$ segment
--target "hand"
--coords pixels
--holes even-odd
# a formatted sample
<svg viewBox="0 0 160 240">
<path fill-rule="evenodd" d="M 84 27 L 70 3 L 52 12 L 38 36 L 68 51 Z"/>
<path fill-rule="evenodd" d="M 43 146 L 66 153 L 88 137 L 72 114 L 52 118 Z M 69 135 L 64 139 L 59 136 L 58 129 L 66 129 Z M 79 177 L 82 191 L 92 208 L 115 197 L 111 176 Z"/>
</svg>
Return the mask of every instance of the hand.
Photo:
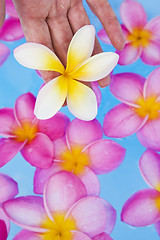
<svg viewBox="0 0 160 240">
<path fill-rule="evenodd" d="M 67 54 L 67 50 L 70 42 L 75 32 L 80 28 L 85 25 L 90 23 L 88 16 L 84 8 L 81 0 L 24 0 L 13 0 L 16 10 L 19 16 L 26 40 L 26 41 L 31 42 L 36 42 L 45 45 L 55 52 L 60 59 L 65 66 L 66 64 Z M 111 41 L 115 48 L 119 50 L 123 48 L 125 44 L 120 25 L 108 1 L 106 0 L 86 0 L 93 13 L 98 17 L 102 24 Z M 58 75 L 54 72 L 47 72 L 43 71 L 45 72 L 41 72 L 43 78 L 46 83 Z M 110 83 L 110 78 L 109 76 L 106 78 L 98 81 L 101 87 L 105 87 Z M 93 54 L 103 52 L 96 38 L 94 50 Z M 4 12 L 1 7 L 0 13 L 1 19 L 0 25 L 3 20 Z M 0 0 L 0 4 L 3 8 L 4 4 L 4 0 Z"/>
</svg>

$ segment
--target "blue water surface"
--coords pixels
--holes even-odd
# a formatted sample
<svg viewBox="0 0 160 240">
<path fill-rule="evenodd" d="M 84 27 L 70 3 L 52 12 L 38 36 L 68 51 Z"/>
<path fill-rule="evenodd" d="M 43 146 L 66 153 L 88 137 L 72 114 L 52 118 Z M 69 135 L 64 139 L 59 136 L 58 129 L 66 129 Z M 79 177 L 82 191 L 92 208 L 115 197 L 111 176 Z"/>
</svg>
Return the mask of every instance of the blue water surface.
<svg viewBox="0 0 160 240">
<path fill-rule="evenodd" d="M 111 235 L 114 240 L 160 240 L 153 225 L 151 226 L 138 228 L 132 227 L 120 221 L 120 214 L 122 207 L 125 202 L 132 194 L 141 189 L 149 188 L 141 176 L 138 165 L 139 160 L 145 149 L 138 141 L 136 135 L 131 136 L 123 139 L 113 139 L 127 149 L 125 160 L 118 169 L 110 173 L 99 177 L 101 185 L 101 196 L 112 204 L 117 211 L 117 221 L 114 229 Z M 7 107 L 14 107 L 14 104 L 17 97 L 27 92 L 31 92 L 36 95 L 43 81 L 36 73 L 35 71 L 22 67 L 14 58 L 12 52 L 14 48 L 25 42 L 25 40 L 23 39 L 19 41 L 9 43 L 3 42 L 11 49 L 11 54 L 5 63 L 0 68 L 0 108 Z M 8 174 L 18 182 L 19 188 L 19 196 L 32 195 L 33 193 L 33 177 L 35 169 L 24 160 L 20 154 L 14 157 L 8 164 L 0 169 L 0 172 Z M 102 124 L 104 119 L 105 113 L 118 103 L 118 100 L 110 93 L 109 88 L 101 89 L 102 95 L 102 99 L 97 118 Z M 146 77 L 155 67 L 150 66 L 143 64 L 141 60 L 138 60 L 137 62 L 127 66 L 117 66 L 113 73 L 126 72 L 134 72 Z M 149 20 L 156 16 L 160 15 L 160 0 L 138 0 L 144 7 L 148 15 L 148 20 Z M 96 27 L 96 31 L 100 30 L 102 27 L 98 19 L 93 15 L 84 0 L 84 5 L 89 16 L 91 23 Z M 122 3 L 122 0 L 110 0 L 110 2 L 120 22 L 121 22 L 119 11 L 120 4 Z M 21 228 L 12 223 L 8 239 L 11 240 Z M 105 44 L 100 41 L 100 43 L 104 51 L 114 51 L 114 48 Z M 60 110 L 68 115 L 71 119 L 75 118 L 68 111 L 67 106 Z"/>
</svg>

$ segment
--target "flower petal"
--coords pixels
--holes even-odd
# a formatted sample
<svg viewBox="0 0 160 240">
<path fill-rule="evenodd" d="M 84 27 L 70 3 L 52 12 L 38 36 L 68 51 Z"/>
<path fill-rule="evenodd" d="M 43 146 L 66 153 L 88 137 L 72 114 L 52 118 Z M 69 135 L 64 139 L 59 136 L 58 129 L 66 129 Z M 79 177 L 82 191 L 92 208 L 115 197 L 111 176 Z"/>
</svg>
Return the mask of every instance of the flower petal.
<svg viewBox="0 0 160 240">
<path fill-rule="evenodd" d="M 160 237 L 160 219 L 159 221 L 155 223 L 155 227 L 158 234 Z"/>
<path fill-rule="evenodd" d="M 60 138 L 55 141 L 54 140 L 55 152 L 55 160 L 61 160 L 62 158 L 62 154 L 63 156 L 64 152 L 69 150 L 68 147 L 68 145 L 66 141 L 66 137 L 65 136 L 61 138 Z"/>
<path fill-rule="evenodd" d="M 138 61 L 136 60 L 140 57 L 141 53 L 141 48 L 137 47 L 137 48 L 132 46 L 132 44 L 131 43 L 127 43 L 124 48 L 124 49 L 120 51 L 118 50 L 116 50 L 116 52 L 119 56 L 119 59 L 118 64 L 123 65 L 127 65 L 132 63 L 136 61 Z"/>
<path fill-rule="evenodd" d="M 24 37 L 24 35 L 21 27 L 20 20 L 18 18 L 10 17 L 6 19 L 3 25 L 0 30 L 0 40 L 5 41 L 15 41 L 20 39 Z"/>
<path fill-rule="evenodd" d="M 21 151 L 22 156 L 32 165 L 36 167 L 43 168 L 47 168 L 51 166 L 53 160 L 54 154 L 54 147 L 53 143 L 49 138 L 48 136 L 42 133 L 37 133 L 35 138 L 29 143 L 29 142 L 25 144 L 25 145 Z"/>
<path fill-rule="evenodd" d="M 102 233 L 98 235 L 93 238 L 93 240 L 113 240 L 109 235 L 105 233 Z"/>
<path fill-rule="evenodd" d="M 160 151 L 160 133 L 159 135 L 160 129 L 160 115 L 159 113 L 159 118 L 156 120 L 149 121 L 141 128 L 137 134 L 137 136 L 141 144 L 145 146 L 146 148 L 150 148 L 157 151 Z"/>
<path fill-rule="evenodd" d="M 10 53 L 10 52 L 9 48 L 5 45 L 1 43 L 0 44 L 0 66 L 5 62 L 8 57 Z"/>
<path fill-rule="evenodd" d="M 160 220 L 160 210 L 156 204 L 156 200 L 159 199 L 160 199 L 160 193 L 155 190 L 151 189 L 144 189 L 146 190 L 141 190 L 136 193 L 130 197 L 124 205 L 121 214 L 121 220 L 126 223 L 130 225 L 138 227 L 145 226 L 155 223 L 159 218 Z"/>
<path fill-rule="evenodd" d="M 94 92 L 96 96 L 98 108 L 100 104 L 101 103 L 102 95 L 100 90 L 98 86 L 99 86 L 98 83 L 99 82 L 91 82 L 91 85 Z"/>
<path fill-rule="evenodd" d="M 24 94 L 17 98 L 16 102 L 15 103 L 15 109 L 14 107 L 15 115 L 16 117 L 19 122 L 20 123 L 24 121 L 33 121 L 33 120 L 35 117 L 34 112 L 34 108 L 36 99 L 33 94 L 29 93 L 25 93 L 27 94 Z"/>
<path fill-rule="evenodd" d="M 0 194 L 1 192 L 0 197 L 0 204 L 6 201 L 15 197 L 18 193 L 18 186 L 16 182 L 10 177 L 4 174 L 0 173 Z"/>
<path fill-rule="evenodd" d="M 153 97 L 153 95 L 158 98 L 159 96 L 160 98 L 160 87 L 159 83 L 160 73 L 160 67 L 158 68 L 157 68 L 151 72 L 151 73 L 146 80 L 144 87 L 144 93 L 143 93 L 145 98 L 152 97 Z"/>
<path fill-rule="evenodd" d="M 159 65 L 160 63 L 160 43 L 159 43 L 152 41 L 151 41 L 149 45 L 145 48 L 143 48 L 141 56 L 142 61 L 147 64 L 155 66 L 155 65 Z"/>
<path fill-rule="evenodd" d="M 44 188 L 46 183 L 50 178 L 51 177 L 57 173 L 61 171 L 62 171 L 61 167 L 58 163 L 54 162 L 53 163 L 51 166 L 52 167 L 46 168 L 48 169 L 37 168 L 34 175 L 34 193 L 39 194 L 43 194 Z"/>
<path fill-rule="evenodd" d="M 146 123 L 147 120 L 148 119 L 139 117 L 134 110 L 130 107 L 124 104 L 119 104 L 108 112 L 105 116 L 103 126 L 105 135 L 109 137 L 117 137 L 119 138 L 128 136 L 136 132 Z"/>
<path fill-rule="evenodd" d="M 54 212 L 59 211 L 66 211 L 76 202 L 81 198 L 86 196 L 86 190 L 83 183 L 81 181 L 78 177 L 68 172 L 63 171 L 61 172 L 56 174 L 50 178 L 45 187 L 44 194 L 44 202 L 48 217 L 49 215 L 51 219 L 52 219 Z"/>
<path fill-rule="evenodd" d="M 88 197 L 89 195 L 94 196 L 98 196 L 100 193 L 100 184 L 98 178 L 95 174 L 90 168 L 86 167 L 85 168 L 83 174 L 81 174 L 77 177 L 80 177 L 81 181 L 84 183 L 87 193 Z"/>
<path fill-rule="evenodd" d="M 47 83 L 44 87 L 41 88 L 38 94 L 37 98 L 34 112 L 35 114 L 38 119 L 47 119 L 53 117 L 59 110 L 62 106 L 66 98 L 67 94 L 67 88 L 68 88 L 67 84 L 67 80 L 62 76 L 60 76 Z"/>
<path fill-rule="evenodd" d="M 21 45 L 14 50 L 14 56 L 19 63 L 24 66 L 30 68 L 40 70 L 45 70 L 56 71 L 60 73 L 62 73 L 64 72 L 64 68 L 62 64 L 55 54 L 48 48 L 45 46 L 41 44 L 35 43 L 25 43 Z"/>
<path fill-rule="evenodd" d="M 160 156 L 159 154 L 155 152 L 150 150 L 146 150 L 143 154 L 139 162 L 139 165 L 141 173 L 146 182 L 152 187 L 156 189 L 158 191 L 160 191 Z"/>
<path fill-rule="evenodd" d="M 4 166 L 7 162 L 11 160 L 22 148 L 24 144 L 23 142 L 16 142 L 14 138 L 11 138 L 7 139 L 1 138 L 0 141 L 0 167 Z"/>
<path fill-rule="evenodd" d="M 43 198 L 38 196 L 28 196 L 24 197 L 20 197 L 10 200 L 9 200 L 3 204 L 4 210 L 10 219 L 15 223 L 21 227 L 28 230 L 38 232 L 43 232 L 46 230 L 42 227 L 43 225 L 45 220 L 47 220 L 47 215 L 46 215 L 43 203 Z"/>
<path fill-rule="evenodd" d="M 114 68 L 117 64 L 119 58 L 118 54 L 110 52 L 104 52 L 93 56 L 88 59 L 74 72 L 70 76 L 71 78 L 83 81 L 96 81 L 101 79 L 105 77 L 110 74 L 110 73 Z"/>
<path fill-rule="evenodd" d="M 71 231 L 72 233 L 72 240 L 83 240 L 81 239 L 86 240 L 91 240 L 91 238 L 85 234 L 81 232 L 75 231 Z"/>
<path fill-rule="evenodd" d="M 128 30 L 132 32 L 133 29 L 138 28 L 142 28 L 146 25 L 147 21 L 147 15 L 143 7 L 139 2 L 130 0 L 126 0 L 128 1 L 125 1 L 121 4 L 120 11 L 121 18 L 124 24 L 127 28 Z"/>
<path fill-rule="evenodd" d="M 6 5 L 6 13 L 10 16 L 17 18 L 18 18 L 18 16 L 13 3 L 12 0 L 7 0 L 5 1 Z"/>
<path fill-rule="evenodd" d="M 101 126 L 98 120 L 96 119 L 93 120 L 88 122 L 77 119 L 75 119 L 68 125 L 66 136 L 67 134 L 67 139 L 70 145 L 79 145 L 83 147 L 84 147 L 93 142 L 97 140 L 98 140 L 102 139 L 103 133 L 102 127 Z"/>
<path fill-rule="evenodd" d="M 66 115 L 60 112 L 59 112 L 51 118 L 47 120 L 39 120 L 38 123 L 38 128 L 39 132 L 41 132 L 47 135 L 50 139 L 54 141 L 55 140 L 64 136 L 65 132 L 70 120 L 69 119 Z"/>
<path fill-rule="evenodd" d="M 99 140 L 101 141 L 97 141 L 90 145 L 86 148 L 85 153 L 89 156 L 89 160 L 90 162 L 89 167 L 97 174 L 102 174 L 107 173 L 114 170 L 115 169 L 121 164 L 125 156 L 125 153 L 126 151 L 122 146 L 115 142 L 110 140 Z"/>
<path fill-rule="evenodd" d="M 1 220 L 0 226 L 2 225 L 3 225 L 3 229 L 4 233 L 6 229 L 8 234 L 9 231 L 10 229 L 10 221 L 8 217 L 4 211 L 2 207 L 0 207 L 0 222 Z M 1 231 L 1 227 L 0 227 L 0 231 Z M 6 240 L 5 238 L 4 240 Z"/>
<path fill-rule="evenodd" d="M 2 240 L 6 240 L 8 235 L 7 232 L 6 226 L 4 221 L 0 219 L 0 239 Z"/>
<path fill-rule="evenodd" d="M 100 39 L 102 41 L 106 43 L 107 44 L 111 44 L 111 42 L 105 30 L 104 29 L 103 27 L 100 31 L 98 31 L 97 35 Z"/>
<path fill-rule="evenodd" d="M 105 200 L 98 197 L 92 197 L 94 196 L 90 197 L 86 197 L 77 202 L 71 210 L 70 214 L 72 215 L 75 220 L 78 230 L 86 234 L 92 238 L 93 237 L 103 232 L 108 232 L 106 233 L 110 234 L 115 224 L 116 218 L 116 212 L 110 204 L 106 201 Z"/>
<path fill-rule="evenodd" d="M 12 108 L 3 108 L 1 109 L 0 110 L 0 135 L 5 137 L 9 137 L 12 136 L 13 138 L 13 133 L 12 133 L 14 128 L 18 125 L 17 124 L 14 114 L 14 113 Z"/>
<path fill-rule="evenodd" d="M 68 49 L 67 60 L 67 66 L 66 71 L 70 73 L 76 69 L 78 67 L 87 59 L 91 56 L 93 51 L 95 39 L 95 30 L 94 26 L 90 25 L 86 25 L 78 30 L 74 36 L 71 41 Z"/>
<path fill-rule="evenodd" d="M 82 83 L 79 82 L 72 79 L 70 79 L 68 89 L 67 102 L 68 108 L 73 115 L 82 120 L 87 121 L 93 120 L 96 117 L 97 113 L 97 103 L 96 96 L 93 91 L 92 89 Z"/>
<path fill-rule="evenodd" d="M 42 240 L 42 236 L 39 234 L 26 230 L 22 230 L 12 239 L 15 240 Z"/>
<path fill-rule="evenodd" d="M 133 73 L 120 73 L 118 74 L 112 75 L 112 80 L 110 85 L 110 89 L 113 95 L 121 101 L 129 105 L 135 104 L 135 103 L 139 98 L 143 97 L 143 87 L 145 80 L 145 78 L 137 74 Z"/>
<path fill-rule="evenodd" d="M 157 17 L 156 17 L 150 20 L 145 27 L 145 29 L 150 31 L 152 34 L 152 39 L 155 41 L 160 41 L 160 16 L 159 16 Z"/>
</svg>

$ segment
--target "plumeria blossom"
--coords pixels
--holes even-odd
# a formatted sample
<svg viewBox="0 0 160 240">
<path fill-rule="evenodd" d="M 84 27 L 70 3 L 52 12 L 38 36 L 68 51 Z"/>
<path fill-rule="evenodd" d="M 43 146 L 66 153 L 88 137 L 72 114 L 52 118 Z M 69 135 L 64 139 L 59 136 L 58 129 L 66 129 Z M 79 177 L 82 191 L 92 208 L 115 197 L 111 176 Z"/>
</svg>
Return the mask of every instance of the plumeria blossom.
<svg viewBox="0 0 160 240">
<path fill-rule="evenodd" d="M 130 0 L 126 0 L 121 4 L 120 11 L 121 18 L 124 24 L 121 25 L 126 41 L 126 47 L 121 51 L 116 51 L 119 55 L 119 64 L 123 65 L 130 64 L 136 61 L 140 57 L 143 62 L 150 65 L 160 65 L 160 16 L 154 18 L 147 22 L 147 15 L 143 7 L 139 2 Z M 98 33 L 99 38 L 106 43 L 110 43 L 108 38 L 103 28 Z"/>
<path fill-rule="evenodd" d="M 9 219 L 5 213 L 2 207 L 2 204 L 6 201 L 15 197 L 18 193 L 18 186 L 16 182 L 10 177 L 1 173 L 0 174 L 0 239 L 2 240 L 6 240 L 9 232 L 10 227 L 10 223 Z"/>
<path fill-rule="evenodd" d="M 50 239 L 59 240 L 90 240 L 95 236 L 101 233 L 105 232 L 110 235 L 114 227 L 116 218 L 116 212 L 112 206 L 105 200 L 95 196 L 88 197 L 84 185 L 79 178 L 72 174 L 64 171 L 63 171 L 52 176 L 46 184 L 44 192 L 44 197 L 34 196 L 21 197 L 5 202 L 3 206 L 6 213 L 10 219 L 20 226 L 25 229 L 15 236 L 14 240 L 52 240 Z"/>
<path fill-rule="evenodd" d="M 98 179 L 96 174 L 102 174 L 107 173 L 117 168 L 122 162 L 124 158 L 125 154 L 125 149 L 120 145 L 114 141 L 102 139 L 103 130 L 99 122 L 95 119 L 89 122 L 83 121 L 78 119 L 74 119 L 68 126 L 66 133 L 66 137 L 59 139 L 55 141 L 55 153 L 54 162 L 50 168 L 46 169 L 36 169 L 34 180 L 34 192 L 38 194 L 42 194 L 46 182 L 50 177 L 58 172 L 63 170 L 71 172 L 80 177 L 85 186 L 87 190 L 87 195 L 99 195 L 100 188 Z"/>
<path fill-rule="evenodd" d="M 27 93 L 22 95 L 16 100 L 14 109 L 10 108 L 6 108 L 0 109 L 0 133 L 4 138 L 0 138 L 0 168 L 4 165 L 9 161 L 20 151 L 23 157 L 33 166 L 45 168 L 49 167 L 52 163 L 54 155 L 54 148 L 53 141 L 64 135 L 69 121 L 68 117 L 61 113 L 57 113 L 54 117 L 48 120 L 43 121 L 36 118 L 34 114 L 35 98 L 31 93 Z"/>
<path fill-rule="evenodd" d="M 107 136 L 112 137 L 119 137 L 117 138 L 125 137 L 137 132 L 138 139 L 145 147 L 154 149 L 155 150 L 160 150 L 160 134 L 159 136 L 160 128 L 160 89 L 159 85 L 160 73 L 160 68 L 156 68 L 146 79 L 141 76 L 137 74 L 131 73 L 122 73 L 112 76 L 112 82 L 110 86 L 110 89 L 114 96 L 123 102 L 112 109 L 105 115 L 104 124 L 104 132 Z"/>
<path fill-rule="evenodd" d="M 1 43 L 0 44 L 0 66 L 5 62 L 8 57 L 10 53 L 10 52 L 9 48 L 5 45 Z"/>
<path fill-rule="evenodd" d="M 146 226 L 151 224 L 155 224 L 157 232 L 160 236 L 160 155 L 157 153 L 151 150 L 146 150 L 142 156 L 139 163 L 140 170 L 143 177 L 146 182 L 152 189 L 147 189 L 141 190 L 136 193 L 128 199 L 126 203 L 124 205 L 122 210 L 121 217 L 122 221 L 133 226 L 139 227 L 142 226 Z"/>
<path fill-rule="evenodd" d="M 118 61 L 118 55 L 114 53 L 101 53 L 91 57 L 94 46 L 95 36 L 95 30 L 92 25 L 88 25 L 81 28 L 74 36 L 68 49 L 66 70 L 55 54 L 49 49 L 41 44 L 33 43 L 27 43 L 20 46 L 14 50 L 14 55 L 18 62 L 24 66 L 39 70 L 47 70 L 59 72 L 60 76 L 47 83 L 39 92 L 37 98 L 34 112 L 37 118 L 42 119 L 47 119 L 53 116 L 62 106 L 67 98 L 67 104 L 70 112 L 78 118 L 88 121 L 94 119 L 97 114 L 97 104 L 96 97 L 92 89 L 79 81 L 83 81 L 84 83 L 96 81 L 101 79 L 108 75 L 116 65 Z"/>
</svg>

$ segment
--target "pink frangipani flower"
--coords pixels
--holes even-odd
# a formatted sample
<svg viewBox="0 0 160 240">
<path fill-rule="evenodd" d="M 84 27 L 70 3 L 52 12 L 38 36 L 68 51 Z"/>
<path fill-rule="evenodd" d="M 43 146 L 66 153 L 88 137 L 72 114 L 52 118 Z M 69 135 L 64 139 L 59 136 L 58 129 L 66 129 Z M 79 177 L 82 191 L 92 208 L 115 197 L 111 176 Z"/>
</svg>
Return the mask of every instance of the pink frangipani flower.
<svg viewBox="0 0 160 240">
<path fill-rule="evenodd" d="M 112 109 L 105 115 L 104 124 L 104 133 L 109 137 L 117 137 L 119 138 L 128 136 L 137 132 L 138 139 L 145 147 L 154 149 L 155 150 L 160 150 L 160 93 L 159 81 L 160 77 L 160 68 L 157 68 L 150 74 L 146 80 L 141 76 L 137 74 L 131 73 L 123 73 L 117 74 L 112 76 L 112 81 L 110 87 L 110 89 L 114 96 L 123 102 Z"/>
<path fill-rule="evenodd" d="M 100 188 L 98 179 L 96 174 L 102 174 L 107 173 L 117 168 L 122 162 L 124 158 L 125 154 L 125 150 L 122 146 L 115 142 L 110 140 L 102 139 L 103 130 L 100 124 L 96 119 L 89 122 L 86 122 L 78 119 L 74 119 L 69 125 L 66 131 L 66 137 L 59 139 L 55 142 L 55 153 L 54 162 L 50 168 L 46 169 L 36 169 L 34 180 L 34 192 L 38 194 L 42 194 L 46 181 L 53 175 L 60 171 L 65 170 L 71 172 L 80 177 L 85 186 L 87 190 L 87 195 L 99 195 Z"/>
<path fill-rule="evenodd" d="M 116 51 L 119 55 L 119 64 L 124 65 L 130 64 L 136 61 L 140 57 L 143 62 L 150 65 L 160 65 L 160 16 L 154 18 L 147 23 L 147 15 L 144 9 L 140 3 L 136 1 L 131 0 L 127 0 L 122 3 L 120 9 L 120 13 L 122 21 L 123 21 L 124 25 L 121 25 L 126 41 L 126 47 L 121 51 Z M 110 43 L 108 38 L 103 28 L 98 33 L 99 38 L 106 43 Z"/>
<path fill-rule="evenodd" d="M 13 220 L 18 225 L 25 229 L 15 236 L 13 240 L 48 240 L 52 239 L 57 240 L 90 240 L 95 236 L 101 233 L 105 232 L 110 235 L 114 227 L 116 218 L 116 212 L 108 202 L 101 198 L 92 196 L 88 198 L 84 185 L 78 177 L 70 173 L 63 171 L 52 176 L 46 184 L 44 192 L 44 197 L 34 196 L 19 197 L 4 203 L 4 209 L 9 218 Z"/>
<path fill-rule="evenodd" d="M 0 239 L 2 240 L 6 240 L 7 238 L 10 227 L 10 224 L 9 219 L 5 213 L 2 207 L 2 204 L 6 201 L 15 197 L 18 193 L 18 186 L 16 182 L 10 177 L 6 175 L 0 173 Z"/>
<path fill-rule="evenodd" d="M 0 134 L 5 137 L 0 139 L 0 168 L 4 165 L 9 161 L 20 151 L 23 157 L 32 165 L 38 167 L 45 168 L 49 167 L 52 163 L 54 155 L 54 148 L 53 141 L 63 136 L 69 121 L 68 117 L 61 113 L 57 113 L 54 117 L 48 120 L 38 120 L 33 113 L 35 104 L 35 97 L 31 93 L 27 93 L 22 95 L 16 100 L 14 109 L 10 108 L 6 108 L 0 109 Z"/>
<path fill-rule="evenodd" d="M 122 221 L 130 225 L 138 227 L 154 224 L 159 235 L 160 235 L 160 155 L 157 153 L 151 150 L 146 150 L 142 156 L 139 163 L 140 170 L 143 177 L 147 184 L 153 188 L 151 189 L 147 189 L 141 190 L 136 193 L 128 199 L 126 203 L 124 205 L 121 213 L 121 217 Z"/>
</svg>

